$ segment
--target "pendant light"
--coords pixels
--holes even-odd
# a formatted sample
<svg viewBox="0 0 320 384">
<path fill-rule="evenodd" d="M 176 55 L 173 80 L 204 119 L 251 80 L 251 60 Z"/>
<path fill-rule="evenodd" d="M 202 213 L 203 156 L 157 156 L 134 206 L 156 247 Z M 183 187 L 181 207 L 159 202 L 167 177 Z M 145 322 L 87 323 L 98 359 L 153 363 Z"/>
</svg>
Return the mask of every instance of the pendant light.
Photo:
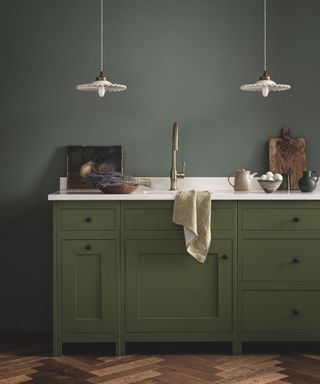
<svg viewBox="0 0 320 384">
<path fill-rule="evenodd" d="M 273 81 L 267 73 L 267 7 L 266 0 L 264 0 L 264 71 L 262 75 L 256 83 L 243 85 L 240 88 L 241 90 L 246 91 L 251 91 L 262 92 L 263 97 L 267 97 L 270 91 L 285 91 L 291 89 L 290 85 L 284 84 L 278 84 Z"/>
<path fill-rule="evenodd" d="M 112 82 L 108 81 L 103 71 L 103 51 L 104 47 L 103 34 L 104 21 L 103 12 L 103 0 L 101 0 L 100 11 L 101 11 L 100 20 L 100 74 L 96 77 L 96 81 L 88 84 L 82 84 L 77 86 L 77 90 L 82 91 L 97 92 L 100 97 L 104 96 L 106 91 L 114 92 L 126 90 L 128 88 L 124 85 L 111 83 Z"/>
</svg>

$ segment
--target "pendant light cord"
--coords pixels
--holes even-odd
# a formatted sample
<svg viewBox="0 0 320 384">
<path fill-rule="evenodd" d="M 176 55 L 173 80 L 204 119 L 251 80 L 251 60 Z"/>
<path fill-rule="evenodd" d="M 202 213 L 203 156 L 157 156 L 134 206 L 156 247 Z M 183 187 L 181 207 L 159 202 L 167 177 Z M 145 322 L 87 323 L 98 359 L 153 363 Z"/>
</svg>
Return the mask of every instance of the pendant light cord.
<svg viewBox="0 0 320 384">
<path fill-rule="evenodd" d="M 100 56 L 101 54 L 100 61 L 100 68 L 101 74 L 103 71 L 103 54 L 104 56 L 103 47 L 104 43 L 103 36 L 104 18 L 103 13 L 103 0 L 101 0 L 101 4 L 100 11 L 101 12 L 100 19 Z"/>
<path fill-rule="evenodd" d="M 267 3 L 266 5 L 267 0 L 264 0 L 264 71 L 266 74 L 267 70 Z"/>
</svg>

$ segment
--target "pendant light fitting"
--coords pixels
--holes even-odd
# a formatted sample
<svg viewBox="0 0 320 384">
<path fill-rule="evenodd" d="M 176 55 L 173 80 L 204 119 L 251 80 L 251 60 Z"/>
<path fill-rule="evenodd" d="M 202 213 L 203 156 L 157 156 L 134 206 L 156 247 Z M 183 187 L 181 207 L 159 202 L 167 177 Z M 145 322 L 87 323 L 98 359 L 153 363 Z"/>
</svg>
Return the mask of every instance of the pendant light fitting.
<svg viewBox="0 0 320 384">
<path fill-rule="evenodd" d="M 266 5 L 267 0 L 264 0 L 264 71 L 262 75 L 256 83 L 243 85 L 240 88 L 241 90 L 246 91 L 251 91 L 262 92 L 263 97 L 267 97 L 270 91 L 284 91 L 289 90 L 292 86 L 285 84 L 279 84 L 275 83 L 267 73 L 267 3 Z"/>
<path fill-rule="evenodd" d="M 100 74 L 96 77 L 96 81 L 89 84 L 82 84 L 77 86 L 77 90 L 82 91 L 97 92 L 100 97 L 104 96 L 106 91 L 113 92 L 122 91 L 128 88 L 124 85 L 111 83 L 103 73 L 103 67 L 104 45 L 103 35 L 104 27 L 104 16 L 103 1 L 105 0 L 100 0 Z"/>
</svg>

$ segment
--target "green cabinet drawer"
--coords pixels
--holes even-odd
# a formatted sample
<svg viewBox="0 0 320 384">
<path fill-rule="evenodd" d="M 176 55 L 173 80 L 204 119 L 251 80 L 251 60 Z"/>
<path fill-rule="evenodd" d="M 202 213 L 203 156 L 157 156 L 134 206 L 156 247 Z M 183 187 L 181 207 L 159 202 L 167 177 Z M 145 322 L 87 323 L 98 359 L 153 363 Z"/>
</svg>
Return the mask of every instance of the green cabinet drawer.
<svg viewBox="0 0 320 384">
<path fill-rule="evenodd" d="M 116 260 L 116 240 L 63 240 L 61 254 L 61 278 L 62 300 L 61 306 L 62 314 L 62 331 L 66 333 L 83 332 L 100 333 L 102 332 L 111 333 L 115 331 L 115 322 L 116 312 L 115 308 L 116 286 L 115 266 Z"/>
<path fill-rule="evenodd" d="M 186 253 L 184 240 L 125 240 L 125 279 L 126 283 L 125 310 L 126 317 L 125 328 L 126 332 L 192 332 L 196 333 L 207 332 L 231 332 L 232 328 L 232 240 L 216 240 L 204 264 L 200 263 Z"/>
<path fill-rule="evenodd" d="M 104 208 L 102 204 L 100 208 L 63 208 L 61 212 L 61 229 L 64 231 L 100 231 L 112 231 L 116 230 L 116 210 L 113 208 Z"/>
<path fill-rule="evenodd" d="M 124 227 L 126 231 L 177 231 L 181 230 L 181 226 L 176 225 L 172 223 L 173 202 L 164 201 L 160 202 L 139 202 L 125 203 L 124 212 Z M 236 206 L 234 202 L 213 202 L 212 215 L 212 230 L 221 230 L 228 231 L 233 229 L 235 224 L 235 214 Z"/>
<path fill-rule="evenodd" d="M 274 206 L 274 203 L 270 206 L 264 204 L 263 206 L 254 206 L 252 207 L 248 206 L 242 209 L 242 219 L 240 223 L 240 230 L 260 230 L 283 231 L 317 230 L 320 230 L 320 208 L 309 207 L 289 206 L 287 208 Z"/>
<path fill-rule="evenodd" d="M 242 332 L 247 333 L 305 333 L 320 332 L 320 292 L 316 291 L 245 291 L 242 295 Z"/>
<path fill-rule="evenodd" d="M 242 242 L 242 256 L 240 264 L 242 281 L 251 282 L 291 282 L 303 282 L 320 281 L 320 240 L 314 239 L 244 239 Z"/>
</svg>

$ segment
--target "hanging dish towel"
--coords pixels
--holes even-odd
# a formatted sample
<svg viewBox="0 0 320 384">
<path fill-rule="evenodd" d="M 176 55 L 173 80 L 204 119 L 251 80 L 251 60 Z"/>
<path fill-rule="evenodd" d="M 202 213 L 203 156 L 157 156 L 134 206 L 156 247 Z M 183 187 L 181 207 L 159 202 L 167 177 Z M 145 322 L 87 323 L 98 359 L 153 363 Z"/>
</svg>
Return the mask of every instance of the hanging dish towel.
<svg viewBox="0 0 320 384">
<path fill-rule="evenodd" d="M 207 255 L 209 251 L 211 240 L 211 195 L 209 191 L 197 192 L 194 189 L 189 191 L 181 191 L 177 192 L 175 199 L 173 213 L 173 221 L 175 224 L 182 225 L 184 229 L 184 233 L 187 252 L 197 260 L 202 263 L 206 260 Z"/>
</svg>

